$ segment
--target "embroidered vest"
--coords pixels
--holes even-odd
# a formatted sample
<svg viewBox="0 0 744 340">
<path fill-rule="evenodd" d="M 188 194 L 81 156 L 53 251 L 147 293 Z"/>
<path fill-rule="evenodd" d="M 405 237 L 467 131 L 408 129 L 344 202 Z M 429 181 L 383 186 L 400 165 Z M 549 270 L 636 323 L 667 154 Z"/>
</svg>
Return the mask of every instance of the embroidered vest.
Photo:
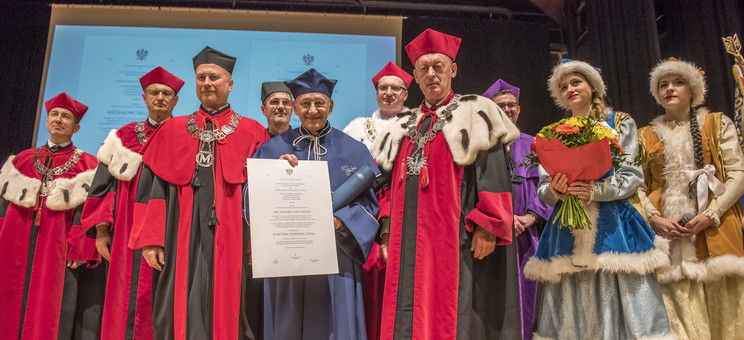
<svg viewBox="0 0 744 340">
<path fill-rule="evenodd" d="M 698 259 L 704 262 L 707 258 L 729 254 L 744 257 L 744 250 L 741 245 L 742 241 L 741 223 L 742 219 L 742 204 L 737 200 L 720 218 L 721 224 L 717 227 L 710 227 L 696 235 L 695 243 Z M 651 202 L 660 212 L 664 212 L 663 201 L 663 193 L 665 185 L 664 170 L 664 146 L 650 125 L 639 129 L 639 140 L 645 161 L 644 168 L 645 182 L 648 192 L 648 197 Z M 725 182 L 726 177 L 720 145 L 721 121 L 721 112 L 707 114 L 701 130 L 704 164 L 713 164 L 716 170 L 715 175 L 721 182 Z M 709 193 L 708 204 L 715 197 L 713 193 Z"/>
</svg>

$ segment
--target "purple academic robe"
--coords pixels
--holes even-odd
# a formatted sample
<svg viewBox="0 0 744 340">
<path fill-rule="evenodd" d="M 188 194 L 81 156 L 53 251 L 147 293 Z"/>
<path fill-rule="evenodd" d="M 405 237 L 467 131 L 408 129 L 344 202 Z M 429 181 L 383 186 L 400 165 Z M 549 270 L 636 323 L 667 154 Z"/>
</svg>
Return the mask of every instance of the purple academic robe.
<svg viewBox="0 0 744 340">
<path fill-rule="evenodd" d="M 532 338 L 532 330 L 535 319 L 537 282 L 524 278 L 524 267 L 530 257 L 534 255 L 538 245 L 539 229 L 550 216 L 553 207 L 541 201 L 537 196 L 537 189 L 539 182 L 539 168 L 530 169 L 518 166 L 530 152 L 530 145 L 534 141 L 534 137 L 522 132 L 519 137 L 511 146 L 511 151 L 516 164 L 512 178 L 514 189 L 514 215 L 525 215 L 529 211 L 536 213 L 541 219 L 517 237 L 515 242 L 518 255 L 520 294 L 522 317 L 522 327 L 523 339 L 528 340 Z"/>
</svg>

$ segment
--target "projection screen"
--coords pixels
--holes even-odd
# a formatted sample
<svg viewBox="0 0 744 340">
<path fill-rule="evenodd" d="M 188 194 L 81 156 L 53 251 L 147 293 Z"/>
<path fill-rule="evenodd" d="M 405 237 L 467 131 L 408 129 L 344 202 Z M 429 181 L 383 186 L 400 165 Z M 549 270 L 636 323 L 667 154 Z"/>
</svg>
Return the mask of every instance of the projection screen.
<svg viewBox="0 0 744 340">
<path fill-rule="evenodd" d="M 403 17 L 394 17 L 231 10 L 75 5 L 53 5 L 45 65 L 37 114 L 36 146 L 46 142 L 48 135 L 45 126 L 46 112 L 42 103 L 61 92 L 66 92 L 90 108 L 81 123 L 81 129 L 73 138 L 74 143 L 83 150 L 94 154 L 110 130 L 148 117 L 138 78 L 156 66 L 162 66 L 187 82 L 180 92 L 174 116 L 187 115 L 198 109 L 199 104 L 196 95 L 192 57 L 207 45 L 236 57 L 237 61 L 233 74 L 234 86 L 229 101 L 234 110 L 265 125 L 267 121 L 260 111 L 261 82 L 292 79 L 312 67 L 331 79 L 339 79 L 333 94 L 334 109 L 329 119 L 332 126 L 341 129 L 353 118 L 370 114 L 377 106 L 371 78 L 389 61 L 397 61 L 401 53 L 399 45 Z M 299 127 L 299 119 L 294 115 L 291 122 L 292 127 Z"/>
</svg>

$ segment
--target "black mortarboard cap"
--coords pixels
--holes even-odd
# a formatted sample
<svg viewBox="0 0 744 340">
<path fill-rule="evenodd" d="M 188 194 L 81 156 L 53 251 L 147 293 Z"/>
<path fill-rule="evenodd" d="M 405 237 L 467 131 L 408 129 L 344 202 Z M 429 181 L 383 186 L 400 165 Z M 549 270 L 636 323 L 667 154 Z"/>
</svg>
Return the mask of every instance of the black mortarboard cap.
<svg viewBox="0 0 744 340">
<path fill-rule="evenodd" d="M 210 63 L 215 64 L 225 69 L 231 74 L 233 70 L 236 60 L 236 58 L 214 49 L 209 46 L 207 46 L 199 52 L 193 59 L 194 70 L 201 64 Z"/>
<path fill-rule="evenodd" d="M 292 94 L 289 88 L 286 86 L 284 82 L 280 81 L 273 81 L 271 82 L 266 82 L 262 83 L 261 98 L 262 104 L 266 99 L 267 97 L 276 92 L 284 92 L 291 95 Z"/>
</svg>

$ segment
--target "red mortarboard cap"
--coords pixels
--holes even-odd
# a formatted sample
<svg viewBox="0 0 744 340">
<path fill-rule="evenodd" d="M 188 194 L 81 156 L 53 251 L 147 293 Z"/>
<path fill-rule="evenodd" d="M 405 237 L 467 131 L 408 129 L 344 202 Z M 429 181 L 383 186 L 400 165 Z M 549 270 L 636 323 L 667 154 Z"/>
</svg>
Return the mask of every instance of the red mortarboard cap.
<svg viewBox="0 0 744 340">
<path fill-rule="evenodd" d="M 67 109 L 71 111 L 78 119 L 78 121 L 82 120 L 83 116 L 89 108 L 87 106 L 77 101 L 71 97 L 67 94 L 63 92 L 56 96 L 50 99 L 45 102 L 45 106 L 48 114 L 53 108 L 59 107 Z"/>
<path fill-rule="evenodd" d="M 410 59 L 414 66 L 416 60 L 423 55 L 434 52 L 442 53 L 454 60 L 457 54 L 461 40 L 461 38 L 449 35 L 431 29 L 427 29 L 409 43 L 405 48 Z"/>
<path fill-rule="evenodd" d="M 169 72 L 162 67 L 158 66 L 140 78 L 140 81 L 143 91 L 151 84 L 156 83 L 161 83 L 170 87 L 171 87 L 177 95 L 181 88 L 184 84 L 184 81 Z"/>
<path fill-rule="evenodd" d="M 382 70 L 373 77 L 372 80 L 374 86 L 377 86 L 377 82 L 383 77 L 388 75 L 392 75 L 401 78 L 405 83 L 408 88 L 413 80 L 413 76 L 412 76 L 406 72 L 401 68 L 392 62 L 388 62 L 382 69 Z"/>
</svg>

